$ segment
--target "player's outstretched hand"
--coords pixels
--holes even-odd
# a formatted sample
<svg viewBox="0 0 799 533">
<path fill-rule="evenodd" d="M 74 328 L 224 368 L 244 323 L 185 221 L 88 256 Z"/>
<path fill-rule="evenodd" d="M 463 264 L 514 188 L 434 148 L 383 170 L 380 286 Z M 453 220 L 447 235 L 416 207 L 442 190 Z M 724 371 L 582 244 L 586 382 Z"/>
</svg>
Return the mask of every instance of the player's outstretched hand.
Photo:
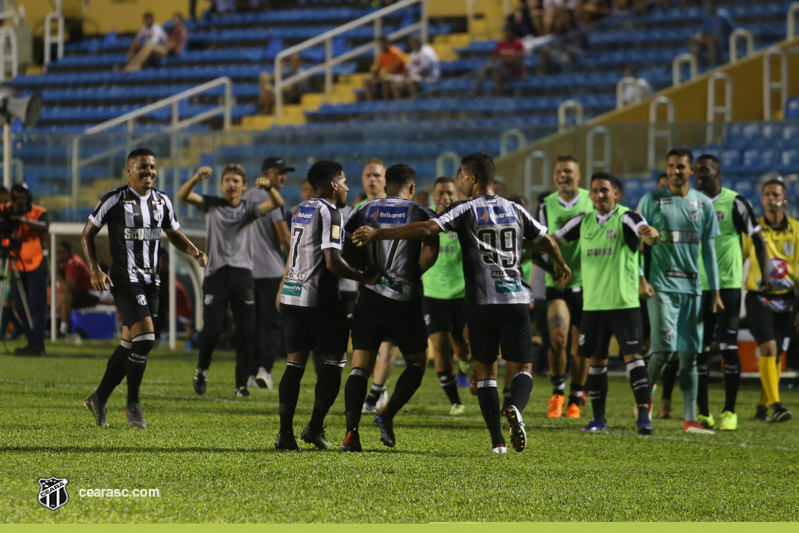
<svg viewBox="0 0 799 533">
<path fill-rule="evenodd" d="M 362 226 L 355 231 L 353 235 L 353 241 L 357 246 L 361 246 L 375 241 L 377 234 L 377 229 L 366 226 Z"/>
<path fill-rule="evenodd" d="M 272 188 L 269 178 L 261 177 L 260 177 L 256 179 L 256 187 L 263 190 L 268 190 Z"/>
<path fill-rule="evenodd" d="M 760 288 L 761 292 L 768 293 L 772 292 L 774 289 L 774 285 L 770 277 L 766 277 L 768 278 L 762 281 L 761 280 Z"/>
<path fill-rule="evenodd" d="M 648 225 L 643 225 L 639 230 L 639 236 L 645 241 L 650 241 L 658 239 L 660 235 L 657 229 L 653 227 Z"/>
<path fill-rule="evenodd" d="M 204 166 L 199 168 L 194 177 L 198 179 L 198 180 L 202 180 L 206 179 L 210 176 L 212 172 L 212 168 L 207 166 Z"/>
<path fill-rule="evenodd" d="M 199 250 L 197 250 L 197 251 L 194 255 L 195 260 L 196 260 L 200 267 L 204 267 L 207 265 L 208 261 L 207 255 L 203 252 Z"/>
<path fill-rule="evenodd" d="M 563 290 L 568 283 L 571 279 L 572 273 L 569 267 L 565 263 L 561 264 L 555 263 L 554 266 L 554 276 L 558 283 L 559 290 Z"/>
<path fill-rule="evenodd" d="M 368 265 L 363 272 L 365 279 L 366 284 L 374 284 L 378 282 L 382 276 L 382 273 L 379 269 L 372 265 Z"/>
<path fill-rule="evenodd" d="M 98 270 L 91 272 L 91 284 L 93 289 L 99 292 L 105 291 L 109 289 L 109 286 L 113 288 L 113 283 L 108 275 L 102 271 L 98 269 Z"/>
</svg>

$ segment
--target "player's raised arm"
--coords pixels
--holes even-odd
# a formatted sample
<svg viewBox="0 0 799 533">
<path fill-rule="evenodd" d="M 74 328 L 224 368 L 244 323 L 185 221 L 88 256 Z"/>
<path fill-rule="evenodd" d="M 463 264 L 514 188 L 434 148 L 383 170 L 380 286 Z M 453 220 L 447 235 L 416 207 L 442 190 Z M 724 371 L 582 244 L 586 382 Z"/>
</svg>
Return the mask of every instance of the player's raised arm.
<svg viewBox="0 0 799 533">
<path fill-rule="evenodd" d="M 260 203 L 258 207 L 261 215 L 264 215 L 271 211 L 284 205 L 283 199 L 277 190 L 271 186 L 270 181 L 268 178 L 261 177 L 256 179 L 256 186 L 261 189 L 266 191 L 270 195 L 270 199 Z"/>
<path fill-rule="evenodd" d="M 436 221 L 424 221 L 422 222 L 417 222 L 394 228 L 384 228 L 380 229 L 363 226 L 357 229 L 353 235 L 353 242 L 360 246 L 381 240 L 402 240 L 425 239 L 436 235 L 443 230 Z"/>
<path fill-rule="evenodd" d="M 202 203 L 202 196 L 199 195 L 193 192 L 194 187 L 201 181 L 208 178 L 212 174 L 212 169 L 209 167 L 200 167 L 193 177 L 183 184 L 178 191 L 177 196 L 179 199 L 194 206 L 199 208 Z"/>
</svg>

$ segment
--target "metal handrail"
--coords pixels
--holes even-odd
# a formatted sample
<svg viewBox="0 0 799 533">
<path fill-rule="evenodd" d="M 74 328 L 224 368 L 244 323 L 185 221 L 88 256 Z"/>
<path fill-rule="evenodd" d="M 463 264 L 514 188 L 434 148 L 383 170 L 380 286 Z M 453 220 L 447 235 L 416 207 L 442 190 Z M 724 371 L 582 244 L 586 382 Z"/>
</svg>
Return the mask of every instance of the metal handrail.
<svg viewBox="0 0 799 533">
<path fill-rule="evenodd" d="M 513 138 L 517 139 L 518 146 L 517 150 L 523 148 L 527 145 L 526 138 L 523 132 L 517 128 L 513 128 L 503 132 L 500 137 L 500 155 L 503 156 L 510 152 L 507 145 L 510 139 Z"/>
<path fill-rule="evenodd" d="M 588 132 L 586 141 L 587 147 L 587 171 L 586 178 L 589 178 L 598 169 L 609 171 L 611 167 L 611 137 L 610 130 L 604 126 L 598 126 L 593 128 Z M 598 135 L 604 138 L 603 154 L 604 158 L 601 160 L 595 160 L 595 140 Z"/>
<path fill-rule="evenodd" d="M 629 86 L 635 87 L 635 99 L 633 103 L 639 103 L 642 99 L 642 89 L 640 83 L 638 82 L 638 78 L 631 76 L 625 76 L 617 84 L 616 94 L 617 98 L 617 110 L 625 107 L 624 96 L 625 89 Z"/>
<path fill-rule="evenodd" d="M 421 4 L 422 8 L 421 18 L 419 22 L 396 31 L 386 37 L 390 40 L 394 40 L 417 31 L 421 32 L 421 39 L 423 43 L 427 43 L 428 31 L 427 0 L 405 0 L 379 10 L 291 47 L 278 53 L 275 59 L 273 75 L 274 77 L 275 116 L 280 117 L 283 112 L 283 89 L 288 86 L 321 72 L 325 72 L 325 94 L 331 94 L 333 83 L 333 67 L 348 60 L 362 55 L 373 49 L 375 54 L 379 53 L 377 42 L 378 38 L 382 36 L 382 19 L 387 15 L 416 4 Z M 323 43 L 325 47 L 325 62 L 309 69 L 300 72 L 284 80 L 282 70 L 282 61 L 293 54 Z M 374 24 L 374 42 L 366 44 L 333 58 L 332 39 L 347 32 L 367 24 Z"/>
<path fill-rule="evenodd" d="M 127 124 L 127 130 L 129 134 L 133 132 L 135 123 L 138 118 L 163 108 L 171 107 L 172 111 L 171 125 L 163 131 L 143 136 L 138 142 L 168 132 L 175 132 L 184 128 L 204 121 L 219 115 L 223 115 L 223 130 L 229 130 L 231 125 L 232 91 L 232 80 L 228 77 L 221 77 L 125 114 L 121 116 L 86 129 L 83 133 L 73 136 L 72 157 L 72 205 L 77 206 L 79 192 L 80 172 L 81 167 L 128 149 L 129 145 L 124 145 L 113 147 L 101 153 L 84 159 L 80 158 L 80 145 L 81 139 L 105 131 L 122 124 Z M 179 120 L 179 103 L 183 100 L 219 86 L 224 86 L 225 90 L 222 105 L 184 120 Z"/>
<path fill-rule="evenodd" d="M 0 81 L 5 81 L 6 77 L 6 62 L 10 60 L 11 66 L 11 79 L 13 80 L 18 74 L 19 63 L 17 38 L 16 31 L 14 26 L 5 26 L 0 29 Z"/>
<path fill-rule="evenodd" d="M 558 108 L 558 124 L 559 130 L 563 130 L 567 125 L 567 115 L 568 111 L 574 111 L 575 125 L 580 125 L 583 121 L 583 107 L 580 101 L 571 99 L 561 103 Z"/>
<path fill-rule="evenodd" d="M 787 39 L 793 39 L 796 34 L 796 18 L 799 13 L 799 2 L 795 2 L 790 5 L 787 15 Z"/>
<path fill-rule="evenodd" d="M 436 171 L 438 176 L 443 176 L 448 175 L 445 168 L 446 161 L 450 161 L 454 163 L 455 175 L 460 168 L 461 164 L 461 157 L 456 153 L 452 151 L 442 152 L 437 158 L 436 161 Z"/>
<path fill-rule="evenodd" d="M 733 81 L 729 74 L 721 72 L 716 72 L 709 78 L 707 89 L 707 116 L 706 139 L 706 144 L 713 144 L 714 123 L 716 116 L 721 115 L 725 123 L 732 121 L 733 87 Z M 717 83 L 723 80 L 725 93 L 724 104 L 720 105 L 716 105 L 716 101 Z"/>
<path fill-rule="evenodd" d="M 675 107 L 673 102 L 669 97 L 663 96 L 658 96 L 650 103 L 649 112 L 649 133 L 648 156 L 648 168 L 656 168 L 657 150 L 657 143 L 658 139 L 666 139 L 668 147 L 674 146 L 674 135 L 672 126 L 675 121 Z M 659 127 L 662 123 L 658 122 L 658 111 L 660 107 L 666 107 L 666 130 L 664 131 Z"/>
<path fill-rule="evenodd" d="M 550 162 L 548 154 L 544 151 L 540 150 L 535 150 L 529 154 L 525 160 L 524 175 L 524 195 L 530 207 L 535 205 L 533 194 L 538 191 L 546 189 L 546 179 L 550 174 Z M 535 181 L 534 166 L 535 161 L 541 161 L 541 183 L 536 185 Z"/>
<path fill-rule="evenodd" d="M 681 74 L 681 69 L 684 64 L 688 64 L 690 69 L 690 76 L 686 82 L 697 77 L 697 61 L 695 55 L 688 53 L 684 53 L 677 56 L 673 61 L 672 71 L 673 75 L 673 86 L 676 87 L 682 83 Z"/>
<path fill-rule="evenodd" d="M 742 28 L 738 28 L 731 33 L 729 38 L 730 58 L 730 64 L 735 64 L 738 60 L 738 42 L 740 38 L 744 38 L 746 43 L 746 57 L 750 56 L 753 52 L 754 48 L 754 39 L 752 33 Z"/>
<path fill-rule="evenodd" d="M 5 1 L 6 8 L 11 7 L 0 13 L 0 21 L 13 18 L 15 27 L 17 25 L 24 24 L 26 13 L 25 6 L 12 1 Z"/>
<path fill-rule="evenodd" d="M 788 65 L 787 56 L 783 50 L 773 48 L 766 52 L 763 59 L 763 87 L 764 97 L 763 101 L 764 109 L 763 117 L 766 122 L 772 120 L 772 93 L 775 89 L 780 91 L 780 109 L 784 112 L 788 96 Z M 780 61 L 780 79 L 777 81 L 772 81 L 772 57 L 777 57 Z"/>
<path fill-rule="evenodd" d="M 55 0 L 55 11 L 46 15 L 44 22 L 44 56 L 43 67 L 45 71 L 52 60 L 52 52 L 51 50 L 53 42 L 52 31 L 52 23 L 56 22 L 56 40 L 57 50 L 56 55 L 59 60 L 63 58 L 64 52 L 64 27 L 65 21 L 62 10 L 62 0 Z"/>
</svg>

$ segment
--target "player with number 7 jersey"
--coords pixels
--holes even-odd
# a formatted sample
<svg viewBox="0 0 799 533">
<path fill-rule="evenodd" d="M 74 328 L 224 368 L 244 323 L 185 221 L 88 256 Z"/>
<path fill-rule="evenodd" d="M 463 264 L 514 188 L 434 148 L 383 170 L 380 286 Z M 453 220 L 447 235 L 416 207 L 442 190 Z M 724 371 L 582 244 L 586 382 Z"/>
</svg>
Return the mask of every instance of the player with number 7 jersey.
<svg viewBox="0 0 799 533">
<path fill-rule="evenodd" d="M 514 376 L 511 385 L 511 398 L 502 414 L 510 424 L 510 439 L 516 452 L 525 449 L 526 435 L 520 414 L 528 402 L 532 386 L 531 368 L 533 349 L 529 326 L 528 305 L 530 301 L 529 287 L 524 283 L 521 268 L 523 240 L 538 244 L 542 251 L 554 258 L 556 274 L 569 278 L 570 273 L 554 240 L 547 235 L 547 230 L 519 205 L 495 195 L 493 190 L 494 164 L 489 154 L 477 153 L 463 158 L 456 184 L 461 194 L 473 199 L 457 204 L 433 221 L 415 223 L 393 228 L 374 228 L 363 226 L 353 233 L 353 241 L 360 245 L 380 240 L 399 240 L 422 239 L 448 230 L 457 233 L 463 254 L 463 265 L 466 288 L 466 314 L 480 407 L 491 436 L 493 453 L 506 452 L 505 440 L 501 433 L 496 363 L 501 346 L 508 371 Z"/>
</svg>

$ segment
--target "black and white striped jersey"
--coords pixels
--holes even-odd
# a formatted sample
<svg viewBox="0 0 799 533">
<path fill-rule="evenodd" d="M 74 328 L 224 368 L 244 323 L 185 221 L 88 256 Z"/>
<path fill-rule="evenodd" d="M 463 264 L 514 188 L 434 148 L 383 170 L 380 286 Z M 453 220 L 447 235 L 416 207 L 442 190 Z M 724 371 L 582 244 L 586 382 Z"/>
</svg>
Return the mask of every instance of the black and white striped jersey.
<svg viewBox="0 0 799 533">
<path fill-rule="evenodd" d="M 364 287 L 392 300 L 405 301 L 420 298 L 422 294 L 420 258 L 422 247 L 422 240 L 391 240 L 377 241 L 369 244 L 366 253 L 368 264 L 378 267 L 384 274 L 376 284 L 366 284 Z M 376 228 L 391 228 L 415 222 L 428 221 L 436 216 L 429 208 L 408 200 L 393 195 L 385 198 L 369 201 L 358 208 L 347 221 L 346 230 L 349 238 L 360 226 L 368 226 Z"/>
<path fill-rule="evenodd" d="M 497 196 L 482 195 L 470 200 L 454 204 L 444 213 L 433 220 L 445 231 L 457 232 L 462 250 L 464 275 L 466 286 L 466 302 L 472 304 L 530 304 L 530 291 L 523 277 L 521 266 L 523 239 L 539 242 L 547 232 L 547 228 L 539 223 L 520 205 Z"/>
<path fill-rule="evenodd" d="M 338 277 L 327 269 L 323 249 L 343 249 L 344 233 L 342 216 L 335 206 L 326 200 L 319 198 L 312 198 L 301 203 L 294 212 L 291 219 L 291 238 L 288 262 L 288 269 L 281 294 L 281 304 L 305 307 L 316 307 L 321 300 L 338 299 Z"/>
<path fill-rule="evenodd" d="M 128 185 L 123 185 L 106 194 L 100 201 L 89 218 L 92 224 L 99 228 L 108 225 L 110 249 L 112 257 L 111 269 L 109 274 L 114 284 L 121 283 L 139 283 L 160 285 L 157 269 L 158 254 L 162 229 L 172 233 L 180 228 L 172 203 L 164 193 L 152 188 L 147 196 L 141 196 Z"/>
</svg>

